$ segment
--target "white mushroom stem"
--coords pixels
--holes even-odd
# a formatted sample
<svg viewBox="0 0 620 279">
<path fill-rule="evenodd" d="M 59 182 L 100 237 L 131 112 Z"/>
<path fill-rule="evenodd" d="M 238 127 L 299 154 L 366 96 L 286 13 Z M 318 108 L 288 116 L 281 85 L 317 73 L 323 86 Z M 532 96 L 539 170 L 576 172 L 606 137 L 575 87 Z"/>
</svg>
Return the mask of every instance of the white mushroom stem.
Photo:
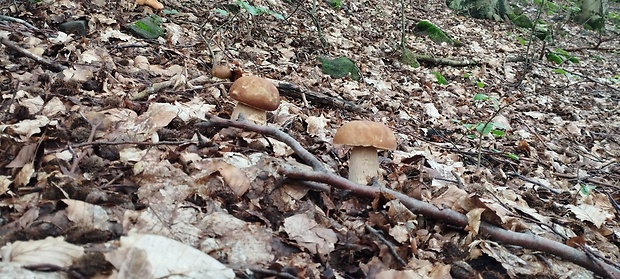
<svg viewBox="0 0 620 279">
<path fill-rule="evenodd" d="M 240 113 L 244 116 L 245 120 L 250 121 L 259 125 L 266 125 L 266 112 L 263 110 L 254 108 L 246 105 L 242 103 L 237 103 L 233 111 L 231 116 L 231 120 L 238 120 Z"/>
<path fill-rule="evenodd" d="M 349 180 L 362 185 L 367 185 L 370 179 L 378 175 L 379 165 L 377 151 L 377 149 L 373 147 L 353 147 L 350 154 L 349 165 Z"/>
</svg>

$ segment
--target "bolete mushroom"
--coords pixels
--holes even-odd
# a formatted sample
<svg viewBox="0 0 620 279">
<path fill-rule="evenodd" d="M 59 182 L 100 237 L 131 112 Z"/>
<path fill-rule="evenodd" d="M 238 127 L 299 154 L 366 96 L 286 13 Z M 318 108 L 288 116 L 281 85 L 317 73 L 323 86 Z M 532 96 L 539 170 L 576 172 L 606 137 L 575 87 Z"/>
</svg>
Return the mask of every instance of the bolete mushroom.
<svg viewBox="0 0 620 279">
<path fill-rule="evenodd" d="M 231 77 L 232 76 L 232 72 L 229 67 L 221 64 L 217 64 L 213 66 L 211 72 L 213 76 L 222 79 L 227 79 Z"/>
<path fill-rule="evenodd" d="M 147 5 L 154 9 L 155 10 L 160 10 L 164 8 L 164 5 L 158 1 L 156 0 L 136 0 L 136 4 L 141 5 Z"/>
<path fill-rule="evenodd" d="M 257 124 L 264 125 L 266 124 L 266 111 L 272 111 L 277 109 L 280 103 L 280 99 L 278 90 L 274 84 L 266 79 L 255 76 L 244 76 L 235 81 L 230 88 L 229 92 L 229 96 L 238 102 L 233 111 L 231 117 L 232 120 L 237 120 L 240 114 L 243 114 L 244 118 Z"/>
<path fill-rule="evenodd" d="M 396 137 L 389 127 L 381 123 L 369 121 L 352 121 L 345 124 L 337 130 L 333 140 L 333 144 L 344 144 L 352 147 L 349 162 L 349 180 L 359 184 L 366 185 L 368 184 L 369 179 L 378 175 L 379 167 L 377 149 L 393 150 L 397 147 Z"/>
</svg>

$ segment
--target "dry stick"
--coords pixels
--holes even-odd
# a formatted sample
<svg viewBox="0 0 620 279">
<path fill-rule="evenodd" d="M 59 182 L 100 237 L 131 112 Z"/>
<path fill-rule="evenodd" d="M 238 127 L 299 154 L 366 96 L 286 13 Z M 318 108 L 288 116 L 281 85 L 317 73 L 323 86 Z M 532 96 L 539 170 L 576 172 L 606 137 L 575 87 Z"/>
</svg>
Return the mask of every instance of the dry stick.
<svg viewBox="0 0 620 279">
<path fill-rule="evenodd" d="M 278 172 L 292 179 L 305 180 L 328 184 L 343 190 L 349 190 L 361 197 L 374 198 L 383 194 L 397 199 L 413 212 L 463 228 L 467 226 L 468 220 L 466 216 L 453 210 L 447 209 L 440 209 L 433 205 L 410 197 L 397 191 L 381 187 L 362 186 L 337 175 L 326 172 L 323 166 L 311 153 L 306 150 L 293 138 L 284 132 L 268 126 L 261 126 L 246 122 L 234 121 L 207 115 L 210 121 L 196 124 L 200 127 L 223 126 L 229 126 L 244 129 L 273 137 L 289 145 L 300 158 L 313 167 L 316 171 L 303 171 L 284 166 Z M 611 275 L 620 277 L 620 270 L 606 263 L 593 263 L 585 253 L 558 242 L 534 235 L 510 231 L 497 227 L 486 222 L 482 222 L 480 226 L 480 232 L 489 235 L 492 239 L 505 244 L 520 246 L 524 248 L 549 253 L 584 267 L 602 276 L 607 276 Z M 600 265 L 606 269 L 601 271 Z"/>
<path fill-rule="evenodd" d="M 187 143 L 191 143 L 191 141 L 167 141 L 153 142 L 131 141 L 94 141 L 90 142 L 87 142 L 68 145 L 73 148 L 77 148 L 86 146 L 107 145 L 122 145 L 126 144 L 141 145 L 151 146 L 162 145 L 178 145 Z"/>
<path fill-rule="evenodd" d="M 307 163 L 315 170 L 325 172 L 326 170 L 322 163 L 309 152 L 298 142 L 292 137 L 284 132 L 272 127 L 258 125 L 248 122 L 230 120 L 211 115 L 207 115 L 208 121 L 196 124 L 197 127 L 208 128 L 212 126 L 225 127 L 234 127 L 259 133 L 263 135 L 270 136 L 287 144 L 303 161 Z"/>
<path fill-rule="evenodd" d="M 381 235 L 379 231 L 376 230 L 369 225 L 368 224 L 364 227 L 368 230 L 387 246 L 390 252 L 395 258 L 400 265 L 404 267 L 408 265 L 407 264 L 398 254 L 394 246 L 386 239 Z"/>
<path fill-rule="evenodd" d="M 374 198 L 384 194 L 398 200 L 414 213 L 423 215 L 438 220 L 442 220 L 449 224 L 463 228 L 467 226 L 468 221 L 466 216 L 453 210 L 447 209 L 440 209 L 433 205 L 413 198 L 396 191 L 382 187 L 372 187 L 359 185 L 337 175 L 323 172 L 295 170 L 289 167 L 282 167 L 278 172 L 290 178 L 309 180 L 328 184 L 343 190 L 348 190 L 359 196 L 370 198 Z M 480 223 L 480 232 L 489 236 L 494 240 L 506 244 L 520 246 L 524 248 L 540 251 L 555 255 L 565 260 L 572 262 L 590 270 L 595 273 L 601 276 L 620 276 L 620 270 L 606 263 L 595 263 L 591 261 L 585 253 L 558 242 L 538 236 L 529 234 L 510 231 L 497 227 L 486 222 Z M 603 266 L 606 270 L 602 270 L 599 265 Z"/>
<path fill-rule="evenodd" d="M 533 184 L 544 188 L 550 191 L 555 194 L 559 194 L 562 192 L 561 191 L 551 188 L 550 187 L 539 182 L 524 176 L 518 173 L 512 172 L 506 172 L 505 174 L 509 176 L 513 176 L 519 178 L 519 179 Z"/>
<path fill-rule="evenodd" d="M 6 21 L 10 21 L 14 22 L 19 23 L 31 29 L 36 31 L 40 29 L 27 22 L 21 19 L 3 15 L 0 15 L 0 20 Z"/>
<path fill-rule="evenodd" d="M 580 177 L 576 175 L 566 174 L 554 172 L 553 174 L 559 177 L 571 179 L 577 179 L 590 183 L 596 184 L 613 188 L 620 188 L 620 186 L 604 182 L 594 179 L 587 177 Z"/>
<path fill-rule="evenodd" d="M 603 272 L 607 273 L 605 277 L 607 278 L 614 279 L 620 279 L 620 277 L 612 275 L 612 271 L 608 270 L 605 266 L 601 265 L 602 260 L 603 261 L 607 261 L 609 263 L 613 264 L 608 259 L 602 258 L 593 251 L 592 250 L 592 249 L 585 245 L 581 244 L 576 244 L 582 249 L 583 249 L 587 256 L 594 262 L 595 262 L 602 271 Z"/>
<path fill-rule="evenodd" d="M 257 273 L 274 276 L 289 279 L 297 279 L 298 277 L 294 275 L 287 273 L 283 272 L 279 272 L 271 270 L 256 268 L 249 268 L 249 270 L 255 273 Z M 238 270 L 241 271 L 245 271 L 243 270 Z"/>
<path fill-rule="evenodd" d="M 605 193 L 609 200 L 612 205 L 618 214 L 620 214 L 620 206 L 615 200 L 609 192 L 605 191 Z"/>
<path fill-rule="evenodd" d="M 349 111 L 355 112 L 359 112 L 363 110 L 360 106 L 346 100 L 339 98 L 332 97 L 321 93 L 308 90 L 296 85 L 289 83 L 277 80 L 271 79 L 267 79 L 275 84 L 279 91 L 280 95 L 304 100 L 306 102 L 308 101 L 325 106 L 334 107 L 345 109 Z"/>
<path fill-rule="evenodd" d="M 54 72 L 58 72 L 62 71 L 67 68 L 67 67 L 51 61 L 43 57 L 37 55 L 17 45 L 4 36 L 0 36 L 0 43 L 1 43 L 11 49 L 16 51 L 22 55 L 31 59 L 47 67 Z"/>
<path fill-rule="evenodd" d="M 78 167 L 80 161 L 87 155 L 88 151 L 84 150 L 83 150 L 73 162 L 71 166 L 70 173 L 74 175 Z M 92 125 L 91 130 L 91 131 L 87 140 L 89 143 L 93 141 L 95 134 L 97 129 L 101 123 L 99 123 Z"/>
</svg>

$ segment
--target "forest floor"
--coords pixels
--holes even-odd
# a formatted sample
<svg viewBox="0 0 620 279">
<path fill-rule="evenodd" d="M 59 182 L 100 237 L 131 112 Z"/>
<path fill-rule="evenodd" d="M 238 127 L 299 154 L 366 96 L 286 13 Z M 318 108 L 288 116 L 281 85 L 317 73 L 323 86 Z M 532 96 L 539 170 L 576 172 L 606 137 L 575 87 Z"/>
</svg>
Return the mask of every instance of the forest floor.
<svg viewBox="0 0 620 279">
<path fill-rule="evenodd" d="M 0 36 L 2 40 L 0 87 L 2 98 L 0 105 L 0 278 L 572 278 L 613 278 L 620 273 L 620 29 L 611 23 L 601 35 L 543 11 L 541 19 L 553 30 L 553 39 L 545 43 L 510 23 L 458 16 L 441 1 L 417 1 L 401 2 L 376 0 L 332 2 L 292 1 L 220 2 L 189 0 L 167 1 L 160 12 L 130 1 L 44 1 L 1 1 Z M 349 148 L 332 143 L 337 128 L 354 119 L 385 123 L 396 134 L 397 150 L 379 152 L 381 175 L 364 187 L 347 181 Z M 233 79 L 246 75 L 261 76 L 277 83 L 282 98 L 278 109 L 268 113 L 267 127 L 229 120 L 235 102 L 227 94 Z M 156 12 L 166 33 L 158 39 L 142 40 L 126 28 L 129 24 Z M 344 56 L 354 62 L 361 77 L 333 77 L 323 72 L 322 61 Z M 415 30 L 417 21 L 431 20 L 460 44 L 435 43 Z M 401 62 L 403 35 L 406 49 L 430 57 L 415 68 Z M 234 77 L 222 80 L 210 75 L 215 63 L 232 68 Z M 549 52 L 558 53 L 563 63 L 550 62 L 546 57 Z M 536 7 L 525 7 L 526 14 L 536 16 Z"/>
</svg>

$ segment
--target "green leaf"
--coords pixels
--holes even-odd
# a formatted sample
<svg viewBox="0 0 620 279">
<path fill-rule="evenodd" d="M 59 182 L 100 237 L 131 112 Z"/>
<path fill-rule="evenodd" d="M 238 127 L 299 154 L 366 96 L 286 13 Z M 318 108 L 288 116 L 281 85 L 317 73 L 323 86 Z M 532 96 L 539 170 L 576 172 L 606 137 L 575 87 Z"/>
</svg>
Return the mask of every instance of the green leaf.
<svg viewBox="0 0 620 279">
<path fill-rule="evenodd" d="M 477 95 L 476 93 L 473 99 L 475 101 L 485 101 L 489 99 L 489 96 L 484 94 L 478 93 Z"/>
<path fill-rule="evenodd" d="M 259 15 L 259 10 L 254 6 L 244 1 L 238 0 L 237 2 L 240 7 L 244 9 L 249 13 L 252 15 L 256 16 Z"/>
<path fill-rule="evenodd" d="M 580 187 L 579 191 L 583 196 L 587 196 L 591 194 L 592 192 L 592 190 L 596 189 L 596 186 L 584 183 L 580 183 Z"/>
<path fill-rule="evenodd" d="M 563 69 L 554 69 L 552 72 L 565 75 L 568 73 Z"/>
<path fill-rule="evenodd" d="M 491 134 L 495 137 L 501 137 L 505 136 L 505 132 L 501 130 L 495 129 L 493 130 L 491 130 Z"/>
<path fill-rule="evenodd" d="M 476 83 L 478 87 L 479 88 L 481 89 L 485 87 L 485 86 L 484 82 L 480 81 L 476 82 Z"/>
<path fill-rule="evenodd" d="M 505 153 L 507 154 L 503 154 L 507 157 L 513 160 L 518 161 L 520 160 L 519 156 L 513 153 Z"/>
<path fill-rule="evenodd" d="M 463 124 L 464 127 L 469 130 L 470 128 L 471 130 L 474 126 L 474 124 Z"/>
<path fill-rule="evenodd" d="M 330 59 L 324 58 L 319 57 L 318 59 L 322 65 L 322 72 L 329 75 L 333 78 L 341 78 L 350 75 L 352 79 L 356 81 L 360 79 L 360 73 L 354 62 L 349 59 L 345 57 L 339 57 L 334 59 Z"/>
<path fill-rule="evenodd" d="M 555 53 L 551 52 L 549 53 L 548 53 L 546 57 L 548 61 L 552 62 L 556 64 L 560 64 L 564 61 L 561 56 Z"/>
<path fill-rule="evenodd" d="M 222 16 L 228 16 L 229 14 L 229 12 L 225 10 L 217 8 L 213 10 L 215 11 L 215 12 Z"/>
<path fill-rule="evenodd" d="M 173 9 L 173 10 L 164 9 L 163 11 L 164 15 L 175 15 L 179 13 L 178 11 Z"/>
<path fill-rule="evenodd" d="M 500 104 L 497 98 L 493 97 L 488 98 L 492 101 L 492 105 L 493 107 L 496 111 L 499 110 L 499 106 Z"/>
<path fill-rule="evenodd" d="M 438 72 L 434 72 L 436 71 L 432 72 L 433 76 L 434 74 L 437 79 L 437 82 L 442 85 L 447 85 L 448 83 L 448 81 Z"/>
<path fill-rule="evenodd" d="M 466 136 L 467 138 L 471 139 L 475 139 L 477 136 L 474 134 L 470 134 Z"/>
<path fill-rule="evenodd" d="M 146 39 L 155 39 L 163 35 L 164 35 L 164 30 L 160 26 L 162 20 L 159 16 L 155 15 L 150 15 L 152 16 L 145 17 L 135 22 L 128 27 L 130 31 L 139 36 Z"/>
<path fill-rule="evenodd" d="M 568 57 L 572 56 L 570 54 L 570 53 L 562 49 L 556 49 L 555 52 L 556 53 L 563 56 Z"/>
<path fill-rule="evenodd" d="M 492 122 L 488 123 L 479 123 L 476 125 L 476 130 L 482 135 L 486 135 L 490 133 L 494 128 L 494 123 Z M 486 126 L 484 125 L 486 124 Z"/>
<path fill-rule="evenodd" d="M 342 6 L 342 1 L 340 0 L 326 0 L 327 3 L 331 6 L 336 9 L 340 9 Z"/>
</svg>

